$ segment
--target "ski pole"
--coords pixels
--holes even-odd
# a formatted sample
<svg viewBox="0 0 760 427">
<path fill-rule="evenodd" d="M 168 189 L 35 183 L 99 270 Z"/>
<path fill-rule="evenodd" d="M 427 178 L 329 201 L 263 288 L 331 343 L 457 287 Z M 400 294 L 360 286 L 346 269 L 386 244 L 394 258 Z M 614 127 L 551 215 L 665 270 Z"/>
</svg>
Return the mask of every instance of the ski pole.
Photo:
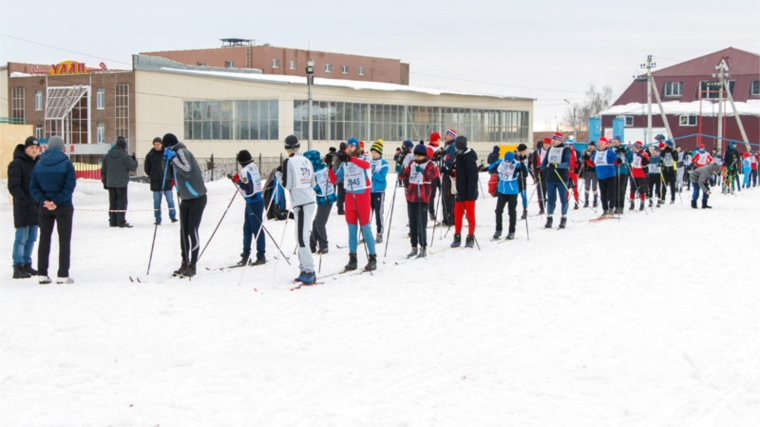
<svg viewBox="0 0 760 427">
<path fill-rule="evenodd" d="M 199 261 L 210 243 L 221 224 L 233 202 L 235 198 L 239 193 L 236 189 L 228 205 L 220 219 L 211 235 L 205 245 L 198 258 Z"/>
<path fill-rule="evenodd" d="M 441 187 L 441 191 L 439 191 L 439 195 L 438 202 L 435 209 L 434 216 L 434 225 L 430 240 L 430 244 L 431 248 L 434 242 L 434 236 L 436 228 L 438 223 L 437 218 L 437 214 L 439 211 L 441 202 L 442 194 L 442 185 Z"/>
<path fill-rule="evenodd" d="M 149 275 L 150 269 L 152 262 L 152 258 L 154 251 L 155 242 L 157 233 L 158 221 L 156 221 L 154 225 L 154 232 L 153 237 L 147 270 L 146 275 Z M 163 175 L 163 179 L 161 188 L 161 192 L 163 195 L 165 186 L 166 178 L 169 162 L 166 162 Z M 159 210 L 160 208 L 160 202 L 159 204 Z M 168 199 L 167 204 L 168 206 Z"/>
<path fill-rule="evenodd" d="M 392 219 L 394 210 L 395 202 L 396 191 L 399 186 L 399 182 L 398 176 L 397 178 L 392 197 L 391 208 L 389 216 L 388 225 L 388 230 L 386 240 L 385 250 L 384 254 L 384 258 L 387 257 L 387 253 L 391 227 L 392 225 Z"/>
<path fill-rule="evenodd" d="M 561 176 L 556 169 L 557 168 L 551 168 L 557 176 L 560 181 L 563 185 L 567 193 L 569 194 L 569 190 L 567 186 Z M 588 218 L 582 210 L 581 211 L 582 215 L 583 214 L 586 219 L 588 219 Z M 569 206 L 569 202 L 565 201 L 567 202 Z M 548 216 L 548 211 L 547 214 Z"/>
</svg>

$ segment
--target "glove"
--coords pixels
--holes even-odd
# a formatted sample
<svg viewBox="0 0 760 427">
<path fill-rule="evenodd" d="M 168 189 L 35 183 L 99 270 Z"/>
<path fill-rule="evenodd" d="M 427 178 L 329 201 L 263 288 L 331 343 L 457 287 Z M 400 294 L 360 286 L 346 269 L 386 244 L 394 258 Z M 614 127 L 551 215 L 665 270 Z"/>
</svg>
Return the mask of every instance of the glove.
<svg viewBox="0 0 760 427">
<path fill-rule="evenodd" d="M 417 165 L 415 165 L 415 170 L 417 173 L 421 173 L 423 172 L 423 168 L 421 166 Z"/>
<path fill-rule="evenodd" d="M 167 147 L 164 151 L 164 159 L 168 162 L 169 162 L 178 155 L 175 153 L 171 147 Z"/>
<path fill-rule="evenodd" d="M 231 176 L 231 180 L 236 184 L 238 183 L 240 178 L 238 173 L 234 174 L 236 175 Z"/>
<path fill-rule="evenodd" d="M 622 161 L 618 159 L 619 160 L 617 160 L 613 163 L 617 166 L 621 166 L 622 165 Z"/>
<path fill-rule="evenodd" d="M 350 162 L 350 155 L 344 152 L 341 152 L 338 156 L 338 158 L 340 161 L 345 163 Z"/>
<path fill-rule="evenodd" d="M 134 152 L 131 156 L 132 160 L 136 162 L 137 162 L 135 153 Z"/>
<path fill-rule="evenodd" d="M 325 157 L 325 163 L 328 165 L 332 165 L 333 161 L 333 154 L 327 154 Z"/>
<path fill-rule="evenodd" d="M 554 163 L 552 163 L 551 166 L 551 168 L 556 169 L 557 169 L 557 167 L 558 165 Z"/>
</svg>

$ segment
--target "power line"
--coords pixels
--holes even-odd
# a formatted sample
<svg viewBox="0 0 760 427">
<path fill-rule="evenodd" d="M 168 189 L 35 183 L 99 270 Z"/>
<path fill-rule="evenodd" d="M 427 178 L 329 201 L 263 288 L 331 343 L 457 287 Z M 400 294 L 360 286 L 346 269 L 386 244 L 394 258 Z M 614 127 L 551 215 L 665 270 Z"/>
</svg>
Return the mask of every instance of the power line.
<svg viewBox="0 0 760 427">
<path fill-rule="evenodd" d="M 76 54 L 85 56 L 101 60 L 105 60 L 118 63 L 128 65 L 132 64 L 112 59 L 105 58 L 80 52 L 62 48 L 38 42 L 17 37 L 2 33 L 0 33 L 0 37 L 1 36 L 41 46 Z"/>
</svg>

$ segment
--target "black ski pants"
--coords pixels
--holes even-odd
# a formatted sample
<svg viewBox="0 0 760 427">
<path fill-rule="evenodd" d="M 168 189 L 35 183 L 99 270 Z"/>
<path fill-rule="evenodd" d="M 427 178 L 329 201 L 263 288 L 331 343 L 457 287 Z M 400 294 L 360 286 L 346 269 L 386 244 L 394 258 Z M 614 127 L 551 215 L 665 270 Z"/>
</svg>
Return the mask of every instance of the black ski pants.
<svg viewBox="0 0 760 427">
<path fill-rule="evenodd" d="M 614 176 L 599 180 L 600 195 L 602 206 L 603 211 L 615 209 L 616 205 L 617 194 L 616 193 L 617 177 Z"/>
<path fill-rule="evenodd" d="M 414 247 L 420 246 L 423 248 L 427 248 L 427 215 L 428 203 L 413 203 L 409 202 L 408 205 L 409 222 L 410 228 L 411 246 Z"/>
<path fill-rule="evenodd" d="M 53 228 L 57 225 L 59 248 L 58 277 L 69 277 L 72 229 L 73 219 L 73 206 L 58 206 L 52 211 L 40 205 L 39 211 L 40 233 L 38 251 L 38 276 L 48 276 L 49 262 L 49 258 Z"/>
<path fill-rule="evenodd" d="M 108 188 L 109 196 L 109 225 L 113 227 L 125 225 L 126 221 L 125 216 L 128 202 L 127 195 L 127 187 L 122 188 Z"/>
<path fill-rule="evenodd" d="M 503 230 L 503 212 L 506 205 L 508 209 L 509 221 L 509 233 L 514 233 L 516 226 L 516 208 L 518 199 L 517 194 L 509 195 L 498 193 L 497 203 L 495 212 L 496 214 L 496 230 L 500 231 Z"/>
<path fill-rule="evenodd" d="M 200 242 L 198 231 L 207 200 L 207 196 L 204 195 L 198 198 L 181 200 L 180 205 L 180 232 L 182 256 L 182 262 L 188 265 L 195 266 L 198 258 Z"/>
</svg>

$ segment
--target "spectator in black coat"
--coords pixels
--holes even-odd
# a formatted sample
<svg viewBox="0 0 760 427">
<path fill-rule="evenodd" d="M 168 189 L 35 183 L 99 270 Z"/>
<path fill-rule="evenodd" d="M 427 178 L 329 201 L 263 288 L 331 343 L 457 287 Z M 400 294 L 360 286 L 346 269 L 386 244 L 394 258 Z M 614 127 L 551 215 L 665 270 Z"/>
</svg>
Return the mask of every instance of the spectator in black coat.
<svg viewBox="0 0 760 427">
<path fill-rule="evenodd" d="M 493 151 L 489 154 L 487 158 L 487 162 L 488 166 L 489 166 L 498 161 L 501 159 L 500 147 L 498 146 L 494 146 Z M 495 174 L 499 172 L 494 168 L 494 169 L 489 171 L 490 174 Z"/>
<path fill-rule="evenodd" d="M 454 240 L 450 246 L 458 248 L 461 244 L 461 233 L 463 217 L 466 213 L 468 222 L 468 233 L 466 241 L 466 247 L 473 247 L 474 243 L 475 217 L 475 202 L 478 198 L 479 179 L 478 174 L 477 154 L 471 149 L 467 148 L 467 138 L 463 136 L 457 136 L 455 143 L 456 154 L 453 163 L 452 175 L 455 181 L 455 186 L 456 192 L 454 210 L 454 221 L 455 231 Z"/>
<path fill-rule="evenodd" d="M 172 223 L 177 222 L 176 215 L 173 192 L 173 175 L 171 168 L 167 168 L 164 156 L 164 151 L 161 137 L 156 137 L 153 141 L 153 148 L 145 157 L 144 166 L 144 170 L 150 181 L 150 188 L 153 194 L 155 225 L 161 225 L 162 219 L 161 202 L 162 196 L 166 199 L 169 210 L 169 216 Z"/>
<path fill-rule="evenodd" d="M 28 278 L 38 273 L 32 267 L 31 255 L 37 238 L 39 225 L 39 206 L 32 196 L 29 189 L 31 174 L 40 151 L 39 142 L 35 137 L 31 136 L 26 139 L 25 144 L 18 144 L 14 151 L 14 158 L 8 166 L 8 190 L 13 199 L 13 206 L 14 226 L 16 230 L 12 254 L 13 262 L 13 279 Z"/>
<path fill-rule="evenodd" d="M 105 188 L 109 193 L 109 225 L 112 227 L 129 228 L 133 227 L 126 220 L 125 216 L 128 202 L 127 195 L 127 191 L 129 180 L 129 172 L 137 170 L 137 163 L 134 155 L 130 156 L 126 151 L 127 145 L 126 140 L 122 137 L 118 137 L 116 144 L 104 157 L 101 169 L 101 179 Z"/>
</svg>

